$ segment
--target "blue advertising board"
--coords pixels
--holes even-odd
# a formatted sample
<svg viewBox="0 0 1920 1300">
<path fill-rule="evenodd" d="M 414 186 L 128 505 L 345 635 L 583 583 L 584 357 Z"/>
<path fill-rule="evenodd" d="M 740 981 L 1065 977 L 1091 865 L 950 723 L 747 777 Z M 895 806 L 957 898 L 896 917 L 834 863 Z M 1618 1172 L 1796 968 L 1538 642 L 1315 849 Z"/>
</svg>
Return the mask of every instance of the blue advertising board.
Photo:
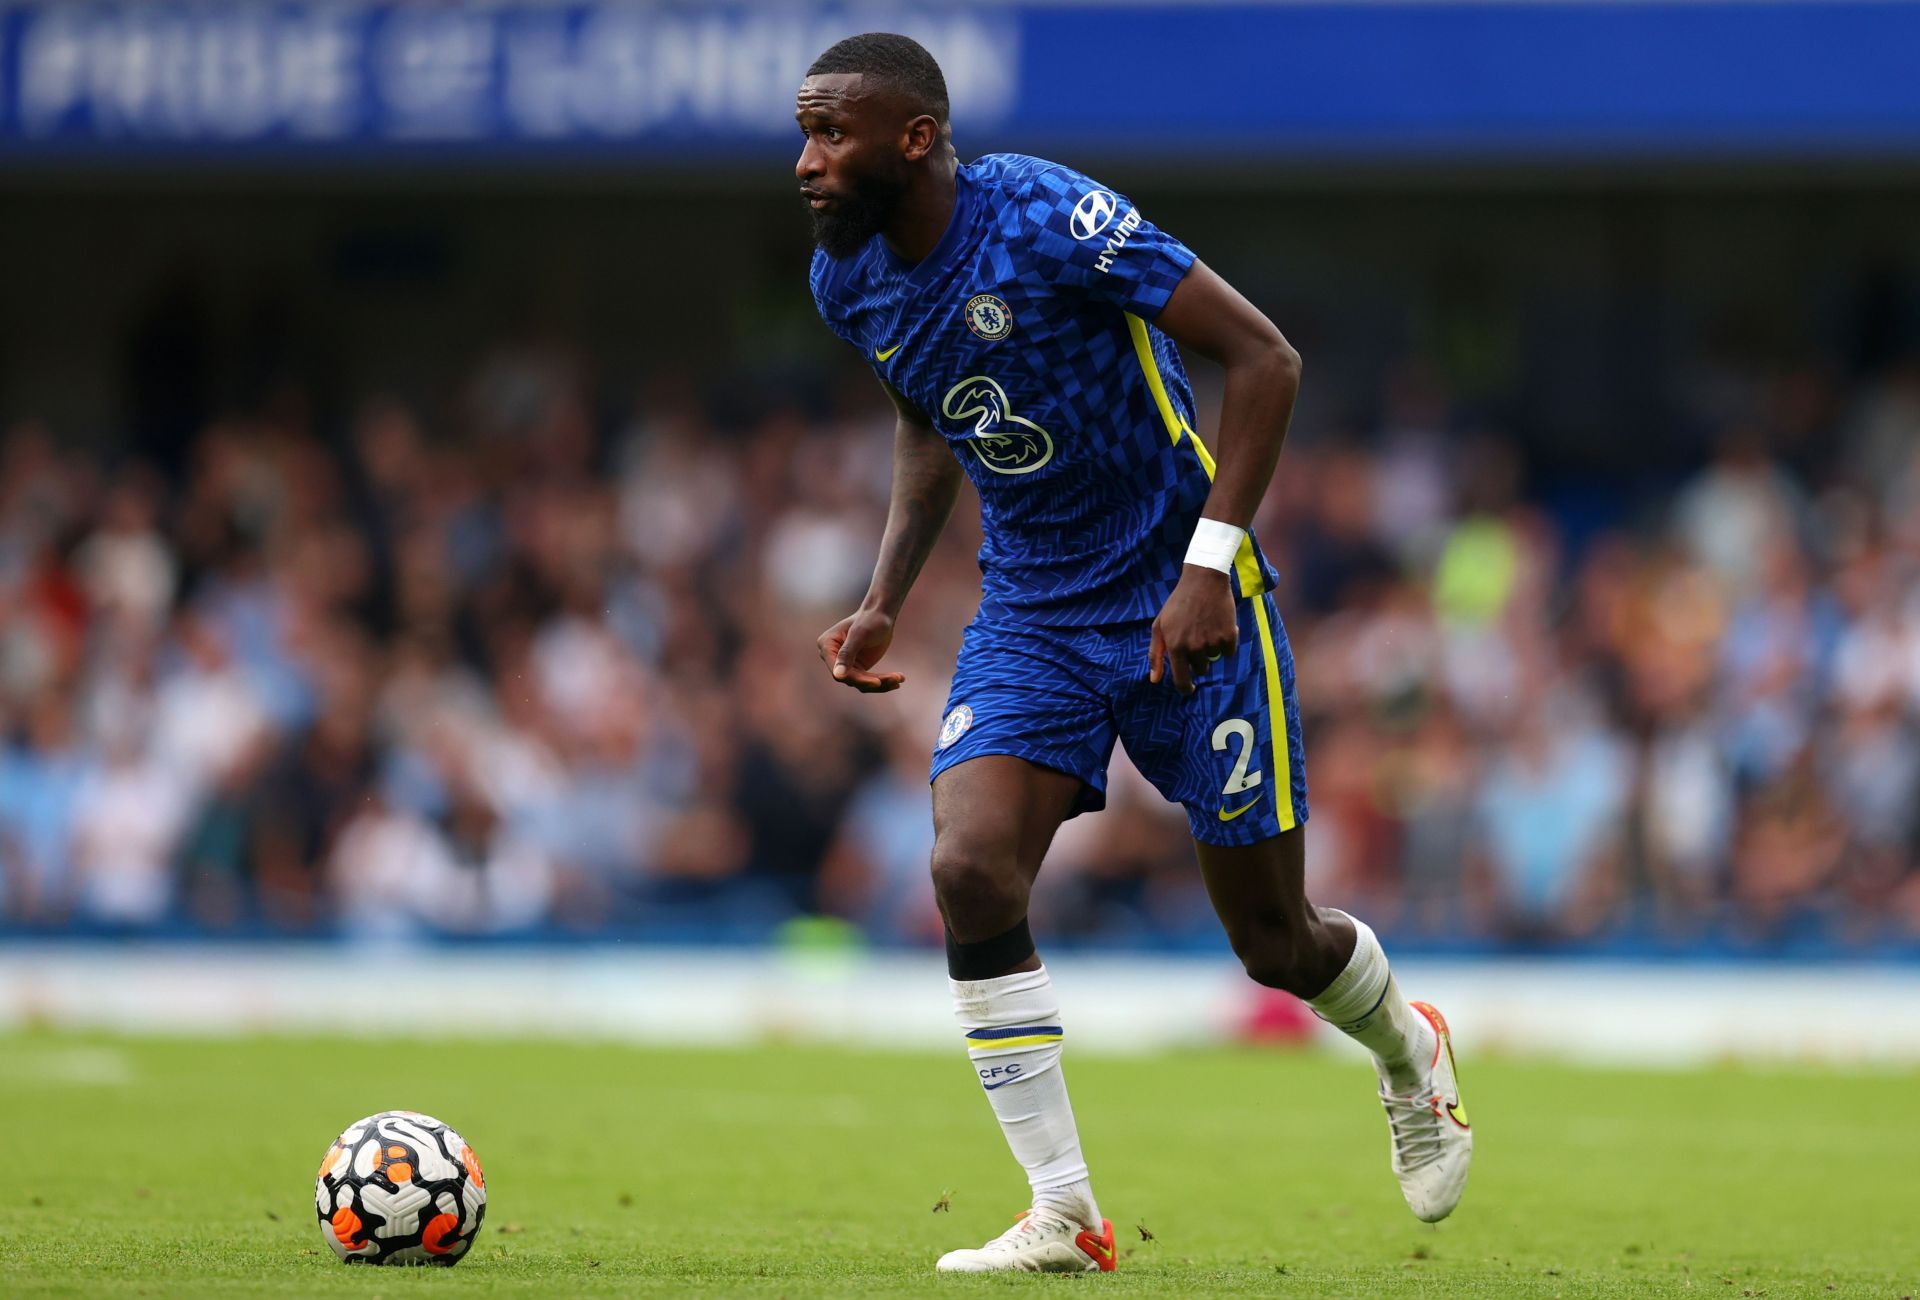
<svg viewBox="0 0 1920 1300">
<path fill-rule="evenodd" d="M 774 158 L 793 149 L 792 92 L 814 54 L 845 33 L 880 28 L 915 34 L 938 55 L 949 77 L 962 154 L 1013 148 L 1181 159 L 1565 156 L 1569 152 L 1656 157 L 1712 155 L 1920 157 L 1920 4 L 1901 0 L 1603 0 L 1462 0 L 1259 3 L 659 4 L 630 0 L 369 3 L 224 0 L 0 3 L 0 160 L 148 155 L 574 157 L 735 161 Z"/>
</svg>

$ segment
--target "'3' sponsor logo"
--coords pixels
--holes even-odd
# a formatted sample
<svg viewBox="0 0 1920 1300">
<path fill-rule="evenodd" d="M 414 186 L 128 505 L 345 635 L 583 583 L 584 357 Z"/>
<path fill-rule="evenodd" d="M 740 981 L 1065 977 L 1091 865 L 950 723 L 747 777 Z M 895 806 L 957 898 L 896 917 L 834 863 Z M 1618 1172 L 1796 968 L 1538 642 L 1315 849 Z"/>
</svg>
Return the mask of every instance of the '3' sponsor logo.
<svg viewBox="0 0 1920 1300">
<path fill-rule="evenodd" d="M 1006 391 L 996 380 L 984 375 L 963 379 L 949 390 L 942 401 L 942 414 L 951 421 L 972 423 L 973 427 L 969 441 L 981 461 L 993 472 L 1006 475 L 1023 475 L 1039 469 L 1050 461 L 1055 448 L 1046 430 L 1011 411 Z"/>
</svg>

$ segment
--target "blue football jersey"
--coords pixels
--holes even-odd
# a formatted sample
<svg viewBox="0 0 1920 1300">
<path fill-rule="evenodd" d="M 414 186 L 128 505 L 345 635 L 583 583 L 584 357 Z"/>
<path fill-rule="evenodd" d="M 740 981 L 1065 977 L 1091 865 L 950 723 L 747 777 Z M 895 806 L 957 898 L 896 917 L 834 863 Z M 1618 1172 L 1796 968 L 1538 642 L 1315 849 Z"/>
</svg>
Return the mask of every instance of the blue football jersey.
<svg viewBox="0 0 1920 1300">
<path fill-rule="evenodd" d="M 859 350 L 878 375 L 921 410 L 945 437 L 976 487 L 983 511 L 982 615 L 1055 626 L 1087 626 L 1153 618 L 1171 592 L 1211 482 L 1213 461 L 1195 432 L 1190 383 L 1175 346 L 1153 323 L 1195 258 L 1190 249 L 1146 220 L 1127 198 L 1066 166 L 1004 153 L 958 167 L 954 216 L 940 242 L 925 260 L 908 266 L 877 236 L 846 259 L 815 253 L 810 284 L 821 316 L 836 334 Z M 1240 596 L 1270 590 L 1276 576 L 1250 538 L 1235 567 Z"/>
</svg>

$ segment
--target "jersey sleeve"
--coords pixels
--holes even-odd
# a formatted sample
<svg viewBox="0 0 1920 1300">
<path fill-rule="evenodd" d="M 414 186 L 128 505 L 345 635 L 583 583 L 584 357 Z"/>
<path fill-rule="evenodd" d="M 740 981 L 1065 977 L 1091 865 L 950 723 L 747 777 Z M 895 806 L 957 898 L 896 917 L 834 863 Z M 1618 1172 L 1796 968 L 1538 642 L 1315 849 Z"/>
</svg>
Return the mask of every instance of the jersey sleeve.
<svg viewBox="0 0 1920 1300">
<path fill-rule="evenodd" d="M 1149 320 L 1156 318 L 1196 257 L 1187 246 L 1149 221 L 1129 199 L 1070 168 L 1050 165 L 1031 176 L 1022 206 L 1024 246 L 1034 273 L 1052 286 L 1076 291 Z"/>
</svg>

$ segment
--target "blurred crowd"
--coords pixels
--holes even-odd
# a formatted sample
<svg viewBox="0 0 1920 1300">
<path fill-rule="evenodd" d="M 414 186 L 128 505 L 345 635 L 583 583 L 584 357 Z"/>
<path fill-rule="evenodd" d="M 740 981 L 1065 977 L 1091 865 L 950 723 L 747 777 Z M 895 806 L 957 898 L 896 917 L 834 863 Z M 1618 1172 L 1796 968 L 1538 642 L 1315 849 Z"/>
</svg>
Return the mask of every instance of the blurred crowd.
<svg viewBox="0 0 1920 1300">
<path fill-rule="evenodd" d="M 58 429 L 15 423 L 0 446 L 0 929 L 44 930 L 756 938 L 800 917 L 838 918 L 879 942 L 936 943 L 926 768 L 959 635 L 977 601 L 977 515 L 968 497 L 909 603 L 889 663 L 908 676 L 902 692 L 869 698 L 830 683 L 813 641 L 863 593 L 886 506 L 892 418 L 864 376 L 811 401 L 725 402 L 670 374 L 611 405 L 567 349 L 519 344 L 482 359 L 458 393 L 426 405 L 375 395 L 335 422 L 290 396 L 202 428 L 176 465 L 70 447 Z M 1842 382 L 1811 368 L 1764 380 L 1722 377 L 1700 413 L 1709 432 L 1689 476 L 1606 486 L 1542 482 L 1515 439 L 1462 419 L 1439 380 L 1410 365 L 1365 419 L 1297 429 L 1257 526 L 1284 579 L 1277 597 L 1298 655 L 1312 805 L 1307 854 L 1315 899 L 1360 910 L 1383 931 L 1436 945 L 1791 950 L 1900 946 L 1920 938 L 1920 366 Z M 1180 815 L 1116 757 L 1108 812 L 1067 823 L 1039 883 L 1036 928 L 1072 940 L 1162 945 L 1218 942 Z"/>
</svg>

